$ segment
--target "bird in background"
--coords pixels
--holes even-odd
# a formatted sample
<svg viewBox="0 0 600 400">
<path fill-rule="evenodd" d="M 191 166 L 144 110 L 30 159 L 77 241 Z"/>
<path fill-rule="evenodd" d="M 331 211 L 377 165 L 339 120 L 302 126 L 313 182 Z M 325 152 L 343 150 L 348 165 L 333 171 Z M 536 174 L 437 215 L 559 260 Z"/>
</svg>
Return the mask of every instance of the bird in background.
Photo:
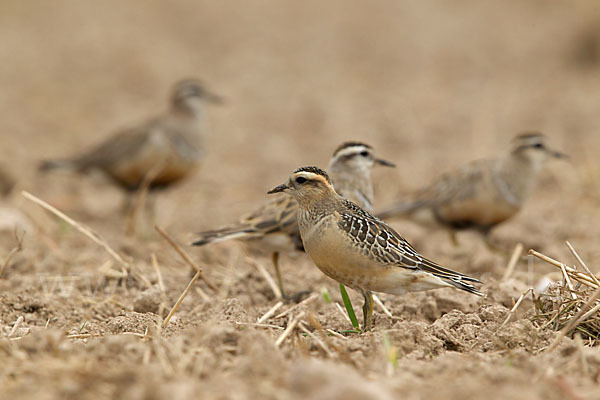
<svg viewBox="0 0 600 400">
<path fill-rule="evenodd" d="M 286 182 L 270 190 L 268 194 L 286 193 L 295 199 L 298 204 L 297 218 L 300 234 L 304 248 L 318 268 L 326 275 L 339 282 L 360 292 L 364 296 L 363 315 L 363 331 L 372 329 L 373 315 L 373 299 L 372 292 L 380 292 L 398 295 L 408 292 L 447 287 L 453 287 L 478 295 L 483 295 L 473 284 L 480 282 L 476 279 L 446 268 L 422 256 L 401 236 L 392 228 L 353 202 L 339 195 L 336 191 L 327 173 L 320 168 L 311 166 L 297 169 L 291 174 Z"/>
<path fill-rule="evenodd" d="M 270 252 L 275 270 L 279 288 L 284 298 L 292 298 L 285 295 L 279 264 L 279 253 L 293 249 L 303 250 L 302 244 L 296 217 L 298 210 L 298 203 L 291 197 L 283 194 L 272 198 L 255 211 L 231 225 L 221 228 L 198 233 L 192 245 L 198 246 L 233 239 L 240 239 L 250 242 L 256 247 Z M 329 164 L 329 169 L 333 177 L 336 190 L 344 197 L 351 199 L 366 209 L 372 210 L 373 204 L 373 187 L 371 177 L 371 169 L 376 165 L 395 167 L 393 163 L 376 157 L 371 146 L 360 142 L 349 141 L 342 144 L 335 150 Z"/>
<path fill-rule="evenodd" d="M 170 100 L 170 107 L 165 113 L 134 127 L 120 131 L 103 142 L 87 151 L 64 159 L 41 162 L 40 170 L 67 169 L 83 173 L 96 169 L 101 171 L 126 190 L 137 190 L 146 178 L 150 188 L 164 187 L 179 181 L 187 176 L 198 167 L 203 157 L 204 115 L 206 103 L 220 103 L 221 99 L 206 89 L 198 80 L 187 79 L 179 82 L 174 86 Z"/>
<path fill-rule="evenodd" d="M 416 192 L 408 199 L 393 205 L 377 214 L 379 219 L 388 219 L 398 217 L 408 217 L 420 222 L 433 220 L 452 229 L 476 229 L 486 236 L 494 226 L 510 218 L 520 211 L 534 190 L 539 173 L 546 162 L 551 159 L 564 159 L 566 155 L 549 147 L 545 136 L 537 132 L 527 132 L 514 137 L 511 150 L 497 158 L 477 160 L 439 176 L 432 184 Z"/>
</svg>

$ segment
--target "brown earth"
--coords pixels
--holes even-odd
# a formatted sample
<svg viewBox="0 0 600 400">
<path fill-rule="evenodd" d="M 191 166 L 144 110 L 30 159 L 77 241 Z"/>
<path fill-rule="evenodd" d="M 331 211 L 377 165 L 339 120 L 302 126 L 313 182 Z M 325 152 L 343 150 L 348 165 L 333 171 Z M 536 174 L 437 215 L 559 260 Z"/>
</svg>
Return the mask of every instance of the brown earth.
<svg viewBox="0 0 600 400">
<path fill-rule="evenodd" d="M 501 281 L 511 250 L 518 241 L 560 260 L 575 262 L 563 242 L 569 239 L 592 269 L 600 263 L 600 160 L 600 8 L 596 1 L 547 2 L 538 0 L 426 2 L 270 1 L 116 1 L 88 2 L 63 0 L 50 2 L 3 1 L 0 5 L 0 162 L 18 182 L 10 197 L 0 200 L 0 264 L 16 245 L 12 225 L 26 231 L 22 250 L 12 258 L 0 279 L 0 399 L 296 398 L 561 399 L 599 398 L 600 350 L 565 338 L 555 352 L 544 351 L 557 333 L 531 323 L 532 303 L 525 301 L 512 322 L 499 329 L 516 297 L 553 269 L 545 264 L 523 257 L 512 280 Z M 362 335 L 320 336 L 328 352 L 311 336 L 294 334 L 277 349 L 275 342 L 290 319 L 268 319 L 269 328 L 251 325 L 277 301 L 254 261 L 270 270 L 267 256 L 248 254 L 238 242 L 188 249 L 217 287 L 216 293 L 199 280 L 165 329 L 156 327 L 190 280 L 190 270 L 143 218 L 135 238 L 127 238 L 120 208 L 125 196 L 101 175 L 37 174 L 35 165 L 43 158 L 74 153 L 102 139 L 113 131 L 161 110 L 171 83 L 186 76 L 199 77 L 227 100 L 225 105 L 208 110 L 211 128 L 205 165 L 194 177 L 157 196 L 155 221 L 184 244 L 192 232 L 225 224 L 265 201 L 265 191 L 284 180 L 294 167 L 312 164 L 325 166 L 333 149 L 343 140 L 356 139 L 371 143 L 382 157 L 397 162 L 398 169 L 374 171 L 378 207 L 447 169 L 504 150 L 515 132 L 531 129 L 544 131 L 555 146 L 571 155 L 571 161 L 549 164 L 531 201 L 520 215 L 494 230 L 492 238 L 501 251 L 490 251 L 476 233 L 459 233 L 456 247 L 445 232 L 402 221 L 392 223 L 426 256 L 483 280 L 487 299 L 448 289 L 400 296 L 381 296 L 394 318 L 376 310 L 375 331 Z M 19 195 L 21 190 L 29 191 L 92 228 L 137 265 L 127 279 L 115 278 L 122 270 L 101 247 Z M 336 283 L 323 276 L 303 253 L 282 256 L 282 269 L 288 291 L 327 289 L 334 301 L 340 301 Z M 304 308 L 326 328 L 340 332 L 351 327 L 335 306 L 320 297 Z M 161 293 L 150 255 L 156 254 L 167 293 Z M 384 338 L 397 353 L 397 367 L 389 364 Z"/>
</svg>

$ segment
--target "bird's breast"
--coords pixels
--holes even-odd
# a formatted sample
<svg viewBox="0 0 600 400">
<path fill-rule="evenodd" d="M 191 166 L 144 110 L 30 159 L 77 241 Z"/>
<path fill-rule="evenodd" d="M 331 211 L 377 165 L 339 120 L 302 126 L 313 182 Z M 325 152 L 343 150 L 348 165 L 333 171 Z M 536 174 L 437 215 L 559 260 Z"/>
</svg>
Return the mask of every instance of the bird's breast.
<svg viewBox="0 0 600 400">
<path fill-rule="evenodd" d="M 366 254 L 366 250 L 358 248 L 346 237 L 344 232 L 335 225 L 333 220 L 321 226 L 315 226 L 311 232 L 305 232 L 303 239 L 305 249 L 316 265 L 323 273 L 335 280 L 353 288 L 371 290 L 390 267 L 378 264 Z"/>
<path fill-rule="evenodd" d="M 150 139 L 140 146 L 138 150 L 127 157 L 123 158 L 109 167 L 107 171 L 113 178 L 130 187 L 137 187 L 149 173 L 155 169 L 156 176 L 152 180 L 152 186 L 163 185 L 178 181 L 186 176 L 194 170 L 199 164 L 200 159 L 195 159 L 191 157 L 183 157 L 169 138 L 157 133 L 153 135 Z"/>
<path fill-rule="evenodd" d="M 369 247 L 361 248 L 349 239 L 341 229 L 329 222 L 329 225 L 315 226 L 313 231 L 304 231 L 303 241 L 305 249 L 316 265 L 322 272 L 331 278 L 349 287 L 359 290 L 366 290 L 394 294 L 402 294 L 408 292 L 425 290 L 450 286 L 446 283 L 429 273 L 416 269 L 409 269 L 393 264 L 382 264 L 369 255 Z"/>
<path fill-rule="evenodd" d="M 437 213 L 443 220 L 451 223 L 459 221 L 468 221 L 476 225 L 485 226 L 491 226 L 499 223 L 513 216 L 518 210 L 518 208 L 493 196 L 493 194 L 487 193 L 480 193 L 478 196 L 458 201 L 451 202 L 438 208 Z"/>
</svg>

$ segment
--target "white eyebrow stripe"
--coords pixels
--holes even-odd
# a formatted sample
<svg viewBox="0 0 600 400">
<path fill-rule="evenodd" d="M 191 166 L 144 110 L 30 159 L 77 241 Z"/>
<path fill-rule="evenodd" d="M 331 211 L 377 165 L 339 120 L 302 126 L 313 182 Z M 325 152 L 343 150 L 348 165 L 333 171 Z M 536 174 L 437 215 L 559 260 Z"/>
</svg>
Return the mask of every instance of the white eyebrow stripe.
<svg viewBox="0 0 600 400">
<path fill-rule="evenodd" d="M 365 151 L 371 152 L 371 149 L 367 148 L 366 146 L 360 145 L 354 145 L 356 146 L 351 146 L 343 149 L 339 151 L 335 154 L 335 157 L 341 157 L 348 156 L 360 153 L 360 152 Z"/>
</svg>

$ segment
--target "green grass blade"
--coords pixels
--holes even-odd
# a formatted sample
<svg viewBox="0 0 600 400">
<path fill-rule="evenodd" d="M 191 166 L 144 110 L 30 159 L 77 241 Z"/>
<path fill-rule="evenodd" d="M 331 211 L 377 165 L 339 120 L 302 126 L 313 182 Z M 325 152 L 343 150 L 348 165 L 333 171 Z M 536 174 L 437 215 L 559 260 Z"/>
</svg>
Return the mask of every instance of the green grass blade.
<svg viewBox="0 0 600 400">
<path fill-rule="evenodd" d="M 356 330 L 360 329 L 358 321 L 349 297 L 345 287 L 344 285 L 340 283 L 339 286 L 344 305 L 347 311 L 349 317 L 353 326 Z"/>
<path fill-rule="evenodd" d="M 384 331 L 383 338 L 383 343 L 386 355 L 387 360 L 391 367 L 394 372 L 398 367 L 398 351 L 397 347 L 392 345 L 387 334 Z"/>
<path fill-rule="evenodd" d="M 327 289 L 328 288 L 323 287 L 321 290 L 321 293 L 324 299 L 327 304 L 331 303 L 331 297 Z"/>
</svg>

